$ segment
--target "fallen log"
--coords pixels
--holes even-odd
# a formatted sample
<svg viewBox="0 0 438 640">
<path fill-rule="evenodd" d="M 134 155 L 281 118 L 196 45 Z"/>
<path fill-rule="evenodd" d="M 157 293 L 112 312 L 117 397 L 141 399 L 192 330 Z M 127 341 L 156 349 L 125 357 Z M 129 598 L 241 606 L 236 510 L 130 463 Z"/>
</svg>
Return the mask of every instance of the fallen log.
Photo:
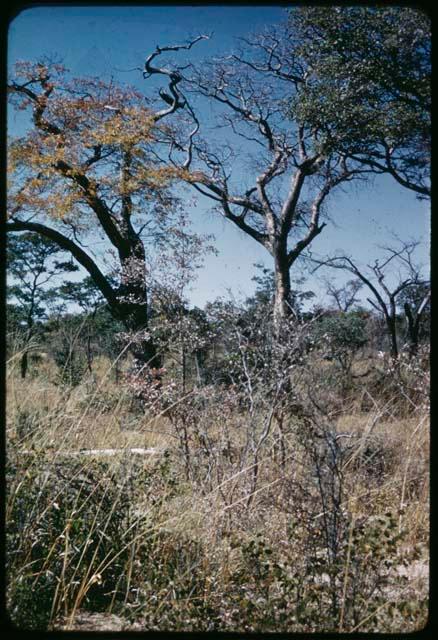
<svg viewBox="0 0 438 640">
<path fill-rule="evenodd" d="M 149 455 L 159 455 L 164 453 L 165 449 L 149 448 L 119 448 L 117 449 L 84 449 L 76 451 L 57 451 L 55 455 L 70 456 L 112 456 L 120 454 Z M 25 450 L 19 453 L 26 454 L 35 454 L 35 451 L 31 450 Z"/>
</svg>

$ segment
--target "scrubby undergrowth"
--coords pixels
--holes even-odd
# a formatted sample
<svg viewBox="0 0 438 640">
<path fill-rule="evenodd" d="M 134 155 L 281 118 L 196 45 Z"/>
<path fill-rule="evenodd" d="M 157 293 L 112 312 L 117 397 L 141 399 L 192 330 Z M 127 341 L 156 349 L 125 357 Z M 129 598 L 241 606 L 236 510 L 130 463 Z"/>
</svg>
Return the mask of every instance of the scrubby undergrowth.
<svg viewBox="0 0 438 640">
<path fill-rule="evenodd" d="M 76 628 L 84 628 L 86 618 L 92 628 L 117 619 L 117 628 L 183 631 L 362 631 L 399 632 L 421 628 L 427 621 L 428 515 L 428 397 L 426 368 L 409 361 L 392 372 L 376 361 L 374 372 L 340 388 L 336 377 L 340 373 L 329 363 L 293 369 L 288 402 L 256 385 L 245 397 L 234 392 L 232 386 L 208 386 L 193 391 L 170 413 L 139 409 L 129 388 L 113 381 L 102 361 L 92 382 L 85 379 L 73 389 L 53 384 L 48 363 L 33 379 L 20 380 L 12 367 L 8 375 L 7 490 L 7 550 L 8 610 L 14 624 L 21 628 Z M 120 448 L 119 455 L 70 455 L 84 449 Z M 130 449 L 154 447 L 157 455 L 138 455 Z"/>
</svg>

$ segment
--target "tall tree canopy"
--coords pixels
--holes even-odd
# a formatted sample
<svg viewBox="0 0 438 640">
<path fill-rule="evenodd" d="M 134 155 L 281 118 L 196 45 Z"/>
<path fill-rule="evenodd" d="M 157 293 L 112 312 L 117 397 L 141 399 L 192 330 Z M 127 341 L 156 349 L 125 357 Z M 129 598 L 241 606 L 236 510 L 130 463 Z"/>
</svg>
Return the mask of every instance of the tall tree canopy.
<svg viewBox="0 0 438 640">
<path fill-rule="evenodd" d="M 187 50 L 208 36 L 199 36 L 184 45 L 159 46 L 145 58 L 143 78 L 160 77 L 167 85 L 159 90 L 160 109 L 133 90 L 95 79 L 68 80 L 64 69 L 58 65 L 20 63 L 8 87 L 15 108 L 32 110 L 33 129 L 11 143 L 9 163 L 11 175 L 8 231 L 36 231 L 57 242 L 84 266 L 108 302 L 113 313 L 135 332 L 148 324 L 144 231 L 153 232 L 177 206 L 170 188 L 174 179 L 183 179 L 212 201 L 221 214 L 268 251 L 273 260 L 275 280 L 275 321 L 278 329 L 291 307 L 290 268 L 324 228 L 325 204 L 333 191 L 349 181 L 377 173 L 387 173 L 423 198 L 429 194 L 430 62 L 430 26 L 426 16 L 412 9 L 351 7 L 294 8 L 288 21 L 242 41 L 242 49 L 228 56 L 199 65 L 162 62 L 168 54 Z M 113 247 L 119 264 L 119 285 L 114 287 L 79 240 L 94 224 Z"/>
<path fill-rule="evenodd" d="M 174 110 L 170 107 L 155 111 L 146 103 L 144 97 L 133 90 L 94 78 L 71 79 L 60 64 L 23 62 L 16 65 L 15 74 L 8 85 L 11 103 L 18 110 L 31 110 L 33 125 L 25 134 L 10 141 L 8 158 L 10 178 L 7 231 L 29 231 L 39 233 L 70 253 L 85 268 L 108 303 L 111 311 L 128 329 L 136 332 L 147 327 L 148 299 L 146 278 L 144 233 L 153 234 L 163 228 L 179 204 L 170 191 L 175 172 L 158 159 L 155 149 L 165 129 L 160 121 Z M 110 244 L 118 265 L 118 282 L 117 286 L 101 271 L 92 249 L 83 246 L 90 231 L 94 234 L 92 244 L 96 246 L 98 237 Z M 150 344 L 141 340 L 136 355 L 142 361 L 153 359 L 154 353 Z"/>
<path fill-rule="evenodd" d="M 193 123 L 168 134 L 169 159 L 181 177 L 213 202 L 220 214 L 265 248 L 273 260 L 275 284 L 274 322 L 278 334 L 292 308 L 290 270 L 302 253 L 324 228 L 324 209 L 327 199 L 338 186 L 371 171 L 336 150 L 320 148 L 317 129 L 311 124 L 290 121 L 285 115 L 289 98 L 302 90 L 304 80 L 302 59 L 281 54 L 289 50 L 291 34 L 285 24 L 246 41 L 243 50 L 227 57 L 198 65 L 166 65 L 160 59 L 174 47 L 159 47 L 146 59 L 144 77 L 158 75 L 167 81 L 175 75 L 182 80 L 174 87 L 174 103 L 180 105 Z M 211 125 L 212 113 L 215 119 L 217 135 Z"/>
<path fill-rule="evenodd" d="M 292 103 L 291 114 L 303 122 L 312 123 L 320 132 L 321 144 L 341 150 L 350 157 L 358 159 L 377 172 L 388 173 L 402 186 L 412 190 L 422 197 L 430 196 L 431 74 L 431 21 L 427 14 L 418 9 L 406 7 L 320 6 L 295 8 L 290 11 L 289 27 L 293 41 L 292 55 L 299 55 L 305 68 L 304 89 Z"/>
<path fill-rule="evenodd" d="M 292 10 L 288 23 L 265 29 L 261 34 L 241 39 L 241 49 L 228 56 L 197 66 L 159 66 L 158 59 L 173 47 L 160 47 L 146 59 L 144 77 L 159 74 L 166 79 L 176 75 L 183 80 L 174 87 L 173 103 L 184 107 L 194 124 L 183 139 L 180 132 L 170 140 L 170 159 L 197 191 L 211 199 L 220 213 L 266 249 L 273 257 L 275 278 L 275 322 L 278 329 L 290 311 L 290 269 L 325 226 L 324 210 L 328 197 L 343 183 L 372 174 L 389 174 L 401 185 L 424 197 L 429 196 L 430 132 L 430 23 L 427 16 L 413 9 L 352 7 L 305 7 Z M 211 105 L 222 137 L 215 139 L 206 115 L 207 104 Z"/>
</svg>

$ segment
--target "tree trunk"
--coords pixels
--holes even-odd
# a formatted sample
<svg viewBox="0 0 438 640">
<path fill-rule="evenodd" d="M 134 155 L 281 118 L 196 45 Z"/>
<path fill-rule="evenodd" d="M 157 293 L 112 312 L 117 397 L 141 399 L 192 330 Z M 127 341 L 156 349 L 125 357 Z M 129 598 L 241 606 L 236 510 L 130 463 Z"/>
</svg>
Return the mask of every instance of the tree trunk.
<svg viewBox="0 0 438 640">
<path fill-rule="evenodd" d="M 201 366 L 200 363 L 200 353 L 199 351 L 195 351 L 194 356 L 195 364 L 196 368 L 197 382 L 200 387 L 202 386 Z"/>
<path fill-rule="evenodd" d="M 398 357 L 398 347 L 397 340 L 396 321 L 396 317 L 390 317 L 386 319 L 390 337 L 390 352 L 391 356 L 395 361 Z"/>
<path fill-rule="evenodd" d="M 131 334 L 130 338 L 131 342 L 130 350 L 134 357 L 135 367 L 139 369 L 144 367 L 161 368 L 161 360 L 151 339 L 147 336 L 148 322 L 148 296 L 146 283 L 145 262 L 145 251 L 142 241 L 138 238 L 134 241 L 130 240 L 128 249 L 119 253 L 122 267 L 121 282 L 117 295 L 118 299 L 118 314 L 127 330 Z"/>
<path fill-rule="evenodd" d="M 27 377 L 26 376 L 28 368 L 28 353 L 26 348 L 21 358 L 20 368 L 21 372 L 21 377 L 23 380 Z"/>
<path fill-rule="evenodd" d="M 91 374 L 93 373 L 92 367 L 93 359 L 93 355 L 91 345 L 91 338 L 90 329 L 88 326 L 87 335 L 87 354 L 86 352 L 87 360 L 87 364 L 90 375 Z"/>
<path fill-rule="evenodd" d="M 183 338 L 182 341 L 181 348 L 182 370 L 182 391 L 183 395 L 185 395 L 186 387 L 187 369 L 186 354 L 185 343 Z"/>
<path fill-rule="evenodd" d="M 419 327 L 418 316 L 415 320 L 413 315 L 412 310 L 408 302 L 405 302 L 404 309 L 407 320 L 408 326 L 409 353 L 410 357 L 416 356 L 418 349 L 418 345 Z"/>
<path fill-rule="evenodd" d="M 404 309 L 407 321 L 408 336 L 409 344 L 409 355 L 411 358 L 417 355 L 418 351 L 419 343 L 420 323 L 422 315 L 430 298 L 430 292 L 423 298 L 423 299 L 415 314 L 413 312 L 411 306 L 407 301 L 404 305 Z"/>
<path fill-rule="evenodd" d="M 28 349 L 31 340 L 33 336 L 33 327 L 34 325 L 32 316 L 33 310 L 33 302 L 32 304 L 31 310 L 27 319 L 27 329 L 23 354 L 21 358 L 20 366 L 21 378 L 24 380 L 26 377 L 28 369 L 29 357 Z"/>
<path fill-rule="evenodd" d="M 281 333 L 281 330 L 284 320 L 290 315 L 291 311 L 290 301 L 291 287 L 289 266 L 286 257 L 278 254 L 275 258 L 275 287 L 274 310 L 274 321 L 275 333 L 278 339 Z"/>
<path fill-rule="evenodd" d="M 123 305 L 120 311 L 120 317 L 130 336 L 131 343 L 129 349 L 134 358 L 136 368 L 161 368 L 161 359 L 153 342 L 147 335 L 148 324 L 147 313 L 145 304 L 130 305 Z"/>
</svg>

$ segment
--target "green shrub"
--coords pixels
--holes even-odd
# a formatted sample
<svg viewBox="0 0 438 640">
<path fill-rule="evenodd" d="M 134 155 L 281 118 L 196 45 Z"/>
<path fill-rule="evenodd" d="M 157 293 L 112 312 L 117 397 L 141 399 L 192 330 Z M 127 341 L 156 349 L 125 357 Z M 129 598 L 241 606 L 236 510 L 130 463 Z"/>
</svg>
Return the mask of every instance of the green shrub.
<svg viewBox="0 0 438 640">
<path fill-rule="evenodd" d="M 253 632 L 333 632 L 353 630 L 357 625 L 359 631 L 391 630 L 392 617 L 403 614 L 404 603 L 397 602 L 398 590 L 404 587 L 406 578 L 396 575 L 392 569 L 401 562 L 408 562 L 407 554 L 403 557 L 398 554 L 401 537 L 398 531 L 396 515 L 389 513 L 384 517 L 371 521 L 352 521 L 350 515 L 345 513 L 344 534 L 338 541 L 337 556 L 329 553 L 322 524 L 310 518 L 300 519 L 290 526 L 287 543 L 274 547 L 262 533 L 245 540 L 241 536 L 235 535 L 232 546 L 237 554 L 234 561 L 235 567 L 224 590 L 219 607 L 226 630 Z M 424 604 L 415 599 L 415 611 L 424 610 Z M 413 612 L 410 618 L 415 621 Z"/>
<path fill-rule="evenodd" d="M 313 340 L 324 353 L 324 356 L 328 359 L 335 360 L 340 366 L 343 372 L 348 374 L 357 351 L 366 344 L 367 340 L 366 329 L 366 323 L 363 318 L 354 313 L 350 313 L 324 317 L 314 325 L 313 334 Z"/>
</svg>

